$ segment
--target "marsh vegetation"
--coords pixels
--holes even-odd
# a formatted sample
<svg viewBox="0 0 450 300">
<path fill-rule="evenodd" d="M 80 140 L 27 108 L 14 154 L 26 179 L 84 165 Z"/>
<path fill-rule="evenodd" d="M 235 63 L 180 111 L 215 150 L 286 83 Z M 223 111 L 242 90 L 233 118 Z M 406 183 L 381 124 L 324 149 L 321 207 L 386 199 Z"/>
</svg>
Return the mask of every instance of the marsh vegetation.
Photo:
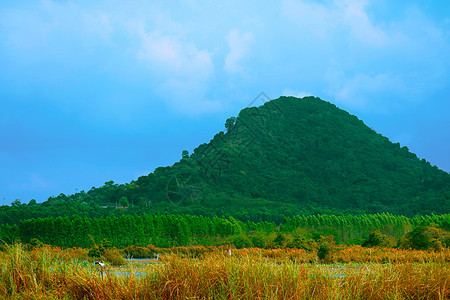
<svg viewBox="0 0 450 300">
<path fill-rule="evenodd" d="M 104 268 L 94 267 L 93 258 L 88 256 L 89 249 L 74 248 L 64 249 L 49 246 L 37 247 L 15 244 L 4 248 L 0 255 L 1 268 L 0 277 L 0 294 L 12 299 L 198 299 L 421 299 L 448 299 L 450 295 L 450 251 L 444 248 L 440 252 L 416 250 L 400 250 L 388 248 L 365 248 L 358 246 L 336 248 L 329 261 L 319 259 L 316 251 L 307 251 L 299 249 L 262 249 L 256 248 L 232 249 L 230 256 L 227 247 L 178 247 L 167 249 L 152 248 L 162 253 L 158 264 L 130 264 L 123 261 L 123 252 L 117 249 L 108 249 L 102 259 L 108 260 Z"/>
</svg>

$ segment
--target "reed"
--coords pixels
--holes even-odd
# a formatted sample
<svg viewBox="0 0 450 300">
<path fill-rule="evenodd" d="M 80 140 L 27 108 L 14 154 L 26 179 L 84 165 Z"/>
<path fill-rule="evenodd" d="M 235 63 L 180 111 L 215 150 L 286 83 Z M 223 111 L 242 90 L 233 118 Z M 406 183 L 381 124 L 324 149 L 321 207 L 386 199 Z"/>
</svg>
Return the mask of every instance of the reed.
<svg viewBox="0 0 450 300">
<path fill-rule="evenodd" d="M 87 250 L 44 247 L 28 251 L 23 245 L 17 244 L 6 248 L 0 255 L 1 270 L 0 275 L 0 295 L 8 299 L 450 299 L 450 276 L 449 251 L 431 252 L 374 248 L 368 249 L 357 247 L 338 249 L 334 255 L 334 261 L 339 262 L 346 258 L 350 262 L 322 264 L 310 252 L 296 249 L 250 249 L 232 250 L 232 256 L 223 248 L 211 248 L 197 256 L 199 249 L 176 249 L 162 253 L 159 264 L 131 264 L 118 267 L 108 264 L 104 269 L 95 267 L 91 261 L 85 261 Z"/>
</svg>

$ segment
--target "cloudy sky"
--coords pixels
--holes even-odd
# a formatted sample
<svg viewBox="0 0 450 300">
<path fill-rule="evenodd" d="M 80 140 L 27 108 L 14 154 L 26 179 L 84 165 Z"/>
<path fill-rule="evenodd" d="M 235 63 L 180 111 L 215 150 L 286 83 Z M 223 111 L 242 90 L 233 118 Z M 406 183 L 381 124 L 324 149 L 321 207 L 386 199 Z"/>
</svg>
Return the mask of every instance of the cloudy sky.
<svg viewBox="0 0 450 300">
<path fill-rule="evenodd" d="M 450 1 L 352 0 L 292 0 L 263 2 L 259 1 L 94 1 L 82 0 L 60 1 L 17 1 L 1 0 L 0 5 L 0 202 L 7 205 L 16 198 L 27 204 L 30 199 L 41 201 L 61 193 L 68 194 L 100 186 L 109 179 L 123 184 L 153 171 L 155 167 L 170 165 L 179 160 L 183 149 L 190 151 L 224 128 L 224 119 L 234 116 L 262 91 L 270 97 L 315 95 L 356 115 L 368 125 L 394 142 L 398 142 L 445 171 L 450 171 Z"/>
</svg>

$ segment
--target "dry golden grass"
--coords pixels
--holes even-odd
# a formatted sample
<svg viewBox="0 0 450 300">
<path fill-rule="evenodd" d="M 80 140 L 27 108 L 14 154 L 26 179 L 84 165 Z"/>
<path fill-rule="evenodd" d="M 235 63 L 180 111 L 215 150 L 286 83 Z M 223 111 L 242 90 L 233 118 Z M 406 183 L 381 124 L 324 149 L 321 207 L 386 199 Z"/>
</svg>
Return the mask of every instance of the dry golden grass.
<svg viewBox="0 0 450 300">
<path fill-rule="evenodd" d="M 339 250 L 334 255 L 334 260 L 347 263 L 319 264 L 314 252 L 295 249 L 253 249 L 232 250 L 232 255 L 228 256 L 228 251 L 222 248 L 210 249 L 195 258 L 168 252 L 162 255 L 159 264 L 126 265 L 122 267 L 107 266 L 104 270 L 95 268 L 92 263 L 86 263 L 86 249 L 62 249 L 47 247 L 27 251 L 19 244 L 7 248 L 5 252 L 0 252 L 0 261 L 2 266 L 0 274 L 0 294 L 6 299 L 450 299 L 450 278 L 449 249 L 437 253 L 420 251 L 351 247 Z M 184 253 L 189 253 L 188 249 L 183 249 Z"/>
</svg>

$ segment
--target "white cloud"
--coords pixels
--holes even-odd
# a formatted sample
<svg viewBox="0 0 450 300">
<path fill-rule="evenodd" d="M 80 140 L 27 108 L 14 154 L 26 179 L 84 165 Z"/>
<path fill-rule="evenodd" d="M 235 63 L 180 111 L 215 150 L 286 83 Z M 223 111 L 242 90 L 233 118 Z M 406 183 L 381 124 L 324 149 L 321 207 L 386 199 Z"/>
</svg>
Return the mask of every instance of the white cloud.
<svg viewBox="0 0 450 300">
<path fill-rule="evenodd" d="M 369 18 L 365 10 L 367 5 L 367 0 L 336 0 L 328 5 L 301 0 L 283 0 L 281 8 L 282 15 L 302 29 L 309 31 L 322 38 L 329 36 L 335 31 L 344 30 L 348 35 L 357 40 L 366 44 L 376 46 L 382 46 L 389 42 L 389 37 L 382 29 L 374 25 Z"/>
<path fill-rule="evenodd" d="M 225 38 L 229 46 L 230 50 L 225 59 L 224 69 L 228 72 L 235 73 L 242 71 L 242 67 L 239 64 L 242 59 L 247 55 L 250 49 L 251 44 L 254 43 L 254 35 L 251 33 L 241 33 L 238 29 L 234 29 L 229 32 Z"/>
<path fill-rule="evenodd" d="M 312 2 L 301 1 L 293 0 L 286 0 L 282 2 L 281 11 L 283 16 L 291 21 L 302 29 L 308 30 L 321 37 L 324 37 L 327 33 L 333 26 L 333 22 L 332 13 L 329 8 L 324 5 L 318 3 Z"/>
<path fill-rule="evenodd" d="M 312 96 L 312 93 L 308 92 L 301 91 L 289 89 L 290 88 L 287 88 L 283 90 L 282 93 L 283 96 L 291 96 L 299 98 L 307 97 L 308 96 Z"/>
<path fill-rule="evenodd" d="M 207 97 L 210 80 L 214 73 L 214 66 L 212 60 L 212 54 L 206 49 L 199 50 L 194 43 L 185 41 L 176 36 L 170 35 L 164 35 L 157 31 L 146 32 L 142 29 L 139 34 L 141 39 L 141 47 L 138 52 L 138 56 L 141 60 L 148 61 L 153 69 L 161 73 L 161 82 L 155 87 L 166 100 L 170 107 L 179 113 L 188 114 L 200 114 L 215 111 L 221 109 L 220 103 L 211 100 Z"/>
<path fill-rule="evenodd" d="M 335 13 L 342 17 L 343 24 L 347 26 L 355 38 L 361 41 L 374 46 L 382 46 L 387 44 L 389 40 L 387 33 L 380 28 L 372 24 L 365 10 L 367 5 L 367 0 L 345 0 L 341 1 L 335 1 L 339 10 Z"/>
<path fill-rule="evenodd" d="M 318 74 L 316 80 L 322 80 L 324 84 L 322 91 L 343 106 L 358 110 L 369 110 L 378 113 L 402 109 L 406 106 L 426 100 L 429 94 L 445 86 L 445 80 L 448 76 L 449 61 L 446 54 L 449 47 L 448 36 L 440 25 L 415 6 L 405 6 L 403 11 L 387 18 L 381 13 L 371 9 L 367 0 L 336 0 L 330 1 L 284 0 L 281 7 L 282 16 L 299 31 L 299 42 L 306 40 L 314 46 L 324 46 L 328 51 L 317 48 L 317 53 L 323 53 L 321 60 L 315 60 L 316 67 L 314 71 Z M 298 52 L 307 58 L 311 47 L 306 47 L 304 52 Z"/>
<path fill-rule="evenodd" d="M 269 78 L 278 91 L 286 87 L 283 76 L 303 76 L 299 82 L 307 82 L 306 91 L 327 91 L 341 101 L 366 106 L 373 100 L 372 94 L 381 94 L 380 90 L 412 93 L 412 89 L 425 91 L 447 86 L 449 65 L 446 53 L 449 48 L 448 25 L 443 26 L 414 6 L 389 19 L 371 9 L 367 0 L 282 0 L 281 16 L 274 14 L 273 19 L 256 26 L 251 22 L 226 18 L 229 22 L 219 26 L 210 26 L 203 31 L 205 20 L 199 16 L 208 15 L 207 24 L 216 17 L 210 12 L 198 11 L 211 8 L 192 0 L 182 0 L 183 11 L 190 12 L 189 17 L 179 13 L 179 4 L 148 3 L 137 1 L 125 4 L 100 2 L 94 5 L 81 5 L 74 1 L 41 0 L 26 8 L 0 9 L 0 45 L 8 55 L 4 55 L 18 71 L 21 63 L 25 70 L 39 62 L 45 66 L 44 73 L 48 70 L 48 82 L 70 76 L 96 66 L 102 72 L 126 74 L 120 70 L 122 61 L 133 71 L 138 70 L 143 78 L 148 74 L 150 91 L 162 96 L 152 94 L 151 101 L 163 101 L 185 113 L 195 106 L 197 112 L 221 109 L 220 103 L 211 100 L 212 87 L 226 86 L 222 71 L 228 72 L 229 85 L 235 90 L 249 88 L 250 83 L 265 84 Z M 249 61 L 257 36 L 268 40 Z M 238 4 L 224 14 L 229 16 L 246 11 Z M 283 93 L 301 96 L 309 94 L 301 90 L 284 89 Z M 251 12 L 249 18 L 262 18 L 263 11 Z M 105 107 L 102 102 L 111 97 L 98 97 L 92 100 Z M 337 68 L 329 68 L 330 61 L 341 63 Z M 255 73 L 242 80 L 251 66 Z M 274 12 L 278 3 L 264 10 Z M 125 102 L 145 101 L 131 98 Z M 330 76 L 334 72 L 340 72 L 342 76 Z M 63 102 L 65 97 L 59 97 L 57 101 Z M 400 84 L 396 90 L 394 83 Z M 40 79 L 46 76 L 33 76 Z M 128 105 L 133 108 L 141 105 Z"/>
<path fill-rule="evenodd" d="M 211 53 L 207 50 L 198 50 L 193 43 L 183 42 L 177 37 L 162 34 L 156 31 L 150 32 L 146 32 L 142 31 L 140 34 L 142 44 L 138 54 L 139 58 L 150 61 L 164 71 L 170 73 L 170 75 L 181 76 L 187 75 L 197 77 L 209 77 L 213 72 L 213 67 Z"/>
<path fill-rule="evenodd" d="M 330 68 L 325 76 L 329 84 L 328 92 L 334 99 L 338 103 L 348 107 L 363 110 L 371 110 L 381 112 L 389 110 L 396 106 L 403 105 L 407 96 L 413 94 L 414 90 L 405 83 L 405 79 L 398 75 L 389 73 L 369 74 L 361 73 L 357 73 L 351 76 L 346 76 L 343 72 Z"/>
<path fill-rule="evenodd" d="M 198 106 L 194 112 L 205 112 L 215 108 L 207 98 L 208 87 L 214 74 L 212 52 L 205 48 L 199 48 L 188 34 L 190 29 L 188 25 L 175 22 L 167 11 L 157 4 L 142 3 L 133 5 L 106 5 L 82 6 L 72 1 L 62 2 L 44 0 L 36 3 L 33 10 L 16 9 L 0 10 L 0 33 L 5 35 L 4 42 L 11 51 L 11 56 L 17 56 L 16 60 L 26 64 L 27 60 L 57 62 L 66 68 L 49 69 L 57 73 L 53 76 L 60 78 L 66 73 L 70 74 L 76 71 L 85 62 L 87 66 L 100 51 L 106 51 L 106 54 L 114 53 L 115 59 L 132 61 L 134 58 L 136 64 L 147 66 L 150 76 L 159 78 L 148 82 L 154 91 L 161 94 L 159 98 L 175 109 L 186 113 L 185 107 Z M 101 103 L 106 98 L 97 98 L 93 99 L 101 107 L 111 108 L 111 102 L 106 106 Z M 104 69 L 110 71 L 114 63 L 106 58 Z M 65 66 L 66 60 L 69 65 L 73 57 L 79 59 L 80 63 Z M 102 59 L 96 58 L 95 64 L 103 64 Z M 111 97 L 107 97 L 106 101 L 110 102 Z"/>
<path fill-rule="evenodd" d="M 159 90 L 161 94 L 166 96 L 166 101 L 173 110 L 179 113 L 189 115 L 197 115 L 219 111 L 223 109 L 221 101 L 209 99 L 208 92 L 209 87 L 207 82 L 195 79 L 196 78 L 188 78 L 168 78 L 160 85 Z"/>
<path fill-rule="evenodd" d="M 100 10 L 90 9 L 85 9 L 70 2 L 62 3 L 48 0 L 35 3 L 35 8 L 27 10 L 22 9 L 12 9 L 0 11 L 0 28 L 6 29 L 5 39 L 8 44 L 16 49 L 34 52 L 42 47 L 48 47 L 47 43 L 51 43 L 55 35 L 59 34 L 59 40 L 65 40 L 70 36 L 76 42 L 90 38 L 106 40 L 110 38 L 113 30 L 108 14 Z"/>
</svg>

